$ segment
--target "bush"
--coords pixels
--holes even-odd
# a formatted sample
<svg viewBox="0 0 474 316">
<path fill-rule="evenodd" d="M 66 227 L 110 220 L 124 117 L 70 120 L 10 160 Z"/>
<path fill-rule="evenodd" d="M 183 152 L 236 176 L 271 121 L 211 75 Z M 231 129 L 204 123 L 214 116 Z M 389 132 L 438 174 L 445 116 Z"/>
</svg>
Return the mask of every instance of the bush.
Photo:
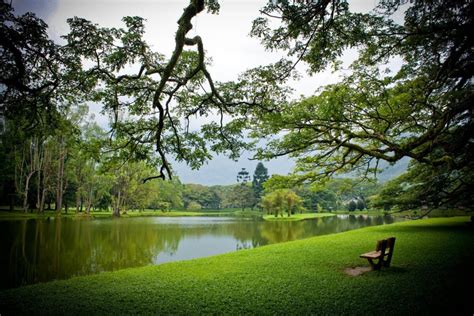
<svg viewBox="0 0 474 316">
<path fill-rule="evenodd" d="M 202 208 L 201 204 L 198 203 L 194 201 L 192 201 L 188 204 L 187 209 L 190 210 L 201 210 Z"/>
</svg>

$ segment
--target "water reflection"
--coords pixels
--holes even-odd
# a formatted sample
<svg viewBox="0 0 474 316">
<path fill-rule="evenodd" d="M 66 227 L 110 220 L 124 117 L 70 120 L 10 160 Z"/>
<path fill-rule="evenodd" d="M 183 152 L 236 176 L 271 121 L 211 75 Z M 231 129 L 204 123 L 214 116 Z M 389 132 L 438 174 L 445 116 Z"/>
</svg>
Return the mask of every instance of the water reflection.
<svg viewBox="0 0 474 316">
<path fill-rule="evenodd" d="M 310 220 L 287 222 L 270 222 L 253 219 L 194 217 L 172 218 L 140 218 L 91 220 L 66 218 L 48 221 L 44 220 L 0 221 L 0 283 L 0 288 L 7 288 L 81 275 L 180 260 L 184 260 L 270 244 L 305 238 L 317 235 L 330 234 L 368 226 L 392 223 L 394 219 L 390 217 L 376 217 L 345 215 Z"/>
</svg>

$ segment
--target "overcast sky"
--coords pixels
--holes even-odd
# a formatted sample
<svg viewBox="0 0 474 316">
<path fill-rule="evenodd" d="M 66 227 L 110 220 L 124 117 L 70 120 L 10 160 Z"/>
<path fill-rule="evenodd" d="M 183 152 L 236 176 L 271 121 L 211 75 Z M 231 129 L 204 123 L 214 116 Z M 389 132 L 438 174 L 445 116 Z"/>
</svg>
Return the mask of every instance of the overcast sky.
<svg viewBox="0 0 474 316">
<path fill-rule="evenodd" d="M 22 0 L 11 0 L 17 14 L 33 11 L 48 24 L 50 36 L 60 42 L 60 36 L 68 32 L 66 19 L 75 16 L 82 17 L 104 26 L 123 26 L 121 20 L 122 16 L 140 16 L 146 19 L 146 40 L 155 51 L 169 56 L 174 48 L 174 35 L 177 28 L 176 22 L 190 0 Z M 220 0 L 221 8 L 219 15 L 213 15 L 203 12 L 193 19 L 194 28 L 190 31 L 191 35 L 201 35 L 208 57 L 212 57 L 212 64 L 209 69 L 215 81 L 227 81 L 236 79 L 239 73 L 256 66 L 270 63 L 279 59 L 280 54 L 266 52 L 257 39 L 248 37 L 252 20 L 258 16 L 260 8 L 267 2 L 263 0 Z M 237 163 L 223 157 L 217 157 L 199 170 L 191 170 L 185 165 L 174 164 L 174 168 L 183 183 L 220 184 L 230 184 L 235 182 L 237 172 L 243 167 L 253 173 L 257 162 L 248 160 L 250 154 L 245 153 Z M 295 96 L 310 95 L 322 85 L 336 82 L 339 76 L 328 70 L 312 77 L 305 76 L 297 82 L 289 82 L 295 90 Z M 285 157 L 264 163 L 270 173 L 287 174 L 294 164 Z M 351 1 L 351 9 L 364 12 L 374 6 L 375 0 Z M 107 118 L 98 114 L 100 106 L 92 105 L 90 111 L 95 114 L 100 126 L 107 127 Z M 297 69 L 305 74 L 304 64 Z M 349 53 L 347 60 L 351 59 Z"/>
</svg>

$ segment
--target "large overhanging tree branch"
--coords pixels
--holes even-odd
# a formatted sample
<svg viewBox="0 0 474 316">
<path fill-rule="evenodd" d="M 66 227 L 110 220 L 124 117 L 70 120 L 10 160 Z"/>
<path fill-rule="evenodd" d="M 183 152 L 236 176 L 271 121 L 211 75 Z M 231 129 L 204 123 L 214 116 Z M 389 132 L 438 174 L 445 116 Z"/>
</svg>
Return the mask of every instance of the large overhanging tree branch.
<svg viewBox="0 0 474 316">
<path fill-rule="evenodd" d="M 275 78 L 284 79 L 289 78 L 290 72 L 301 62 L 305 62 L 309 68 L 309 72 L 314 74 L 324 70 L 329 66 L 333 66 L 337 70 L 340 66 L 340 58 L 347 48 L 356 48 L 362 45 L 370 45 L 379 48 L 385 52 L 376 58 L 383 60 L 385 56 L 391 49 L 391 44 L 406 35 L 398 25 L 379 16 L 350 12 L 348 1 L 340 0 L 303 1 L 271 0 L 261 10 L 261 16 L 253 21 L 251 35 L 260 39 L 265 48 L 272 51 L 284 51 L 288 56 L 293 58 L 291 65 L 283 72 L 276 74 Z"/>
<path fill-rule="evenodd" d="M 417 87 L 419 82 L 407 81 L 400 85 L 387 78 L 384 83 L 374 79 L 354 84 L 351 77 L 348 81 L 328 87 L 319 95 L 293 104 L 280 113 L 274 113 L 265 117 L 265 123 L 258 126 L 257 136 L 271 135 L 283 131 L 290 131 L 285 136 L 272 142 L 267 150 L 263 149 L 259 153 L 265 157 L 280 156 L 288 154 L 298 155 L 313 152 L 318 154 L 312 158 L 306 157 L 302 161 L 317 163 L 328 162 L 326 175 L 342 169 L 345 171 L 358 165 L 359 158 L 365 156 L 394 163 L 404 157 L 410 157 L 419 162 L 437 166 L 448 163 L 454 167 L 466 164 L 466 159 L 461 159 L 456 155 L 466 149 L 465 145 L 470 142 L 473 130 L 471 105 L 472 93 L 460 94 L 456 91 L 453 96 L 445 93 L 441 96 L 432 91 L 427 91 L 425 86 Z M 429 155 L 442 146 L 446 155 L 441 156 Z M 443 135 L 454 134 L 458 136 L 455 141 L 446 139 Z M 436 112 L 436 121 L 430 114 L 427 109 Z M 434 96 L 425 99 L 426 93 Z"/>
<path fill-rule="evenodd" d="M 192 39 L 186 37 L 186 35 L 192 28 L 191 19 L 204 9 L 204 0 L 192 1 L 184 10 L 183 14 L 178 21 L 179 26 L 175 38 L 176 45 L 171 58 L 166 65 L 161 75 L 161 79 L 153 98 L 153 107 L 158 109 L 159 113 L 156 137 L 156 149 L 160 156 L 162 164 L 160 169 L 160 173 L 158 177 L 165 179 L 165 170 L 170 178 L 171 176 L 171 170 L 162 147 L 162 135 L 164 127 L 165 113 L 169 115 L 169 104 L 172 98 L 168 98 L 165 106 L 163 106 L 161 100 L 164 88 L 169 80 L 181 54 L 182 54 L 184 45 L 194 45 L 198 44 L 199 49 L 198 56 L 199 61 L 197 66 L 194 70 L 187 74 L 182 78 L 181 82 L 177 82 L 176 86 L 173 91 L 177 91 L 180 87 L 186 84 L 189 80 L 194 78 L 201 70 L 205 72 L 204 51 L 201 39 L 197 36 Z M 173 127 L 177 141 L 178 148 L 181 152 L 179 137 L 174 126 Z"/>
<path fill-rule="evenodd" d="M 473 4 L 469 0 L 453 3 L 448 1 L 435 3 L 415 2 L 406 9 L 404 25 L 397 25 L 389 16 L 401 6 L 401 1 L 381 1 L 377 9 L 379 13 L 361 14 L 350 13 L 344 1 L 334 1 L 332 5 L 338 4 L 347 10 L 339 10 L 332 20 L 332 26 L 329 30 L 332 36 L 328 42 L 327 34 L 313 35 L 294 23 L 300 19 L 298 14 L 286 15 L 297 18 L 283 19 L 282 26 L 275 29 L 263 28 L 261 21 L 254 26 L 261 33 L 256 33 L 268 47 L 273 48 L 272 40 L 277 38 L 281 48 L 302 53 L 301 59 L 308 63 L 312 71 L 316 71 L 329 62 L 337 62 L 337 57 L 347 48 L 359 48 L 359 56 L 351 66 L 352 74 L 338 84 L 326 87 L 315 96 L 289 104 L 282 112 L 254 116 L 255 137 L 265 137 L 281 134 L 285 136 L 270 141 L 269 146 L 259 151 L 257 158 L 269 158 L 288 154 L 300 158 L 297 170 L 303 179 L 315 179 L 363 167 L 366 172 L 375 169 L 374 161 L 384 160 L 393 163 L 404 157 L 409 157 L 420 163 L 435 167 L 448 165 L 450 170 L 460 170 L 472 159 L 474 126 L 472 105 L 473 101 L 472 79 L 474 62 L 472 53 L 474 42 L 470 30 L 473 26 Z M 386 73 L 381 70 L 396 57 L 403 64 L 399 71 Z M 285 2 L 283 8 L 293 8 L 303 16 L 311 9 L 295 7 Z M 267 8 L 279 11 L 279 6 L 271 4 Z M 312 23 L 317 23 L 318 17 L 312 17 Z M 325 51 L 324 47 L 330 47 L 332 52 Z M 291 26 L 295 27 L 296 31 L 290 32 Z"/>
<path fill-rule="evenodd" d="M 281 86 L 282 81 L 275 81 L 271 84 L 264 84 L 263 77 L 268 77 L 277 70 L 285 68 L 285 63 L 250 70 L 235 82 L 222 83 L 214 81 L 207 68 L 204 44 L 199 36 L 189 37 L 189 32 L 192 28 L 192 19 L 206 8 L 214 13 L 219 8 L 216 1 L 191 0 L 179 19 L 174 49 L 169 59 L 152 51 L 142 38 L 144 31 L 143 19 L 136 17 L 125 17 L 126 29 L 102 28 L 84 19 L 76 18 L 68 20 L 72 31 L 66 36 L 68 50 L 84 60 L 84 69 L 75 77 L 79 85 L 94 88 L 87 94 L 90 100 L 103 103 L 104 111 L 111 114 L 113 118 L 111 135 L 113 147 L 129 153 L 128 158 L 142 159 L 153 156 L 152 151 L 156 151 L 159 165 L 159 175 L 144 180 L 155 178 L 171 178 L 172 171 L 168 156 L 173 156 L 177 160 L 186 162 L 195 169 L 211 158 L 210 152 L 226 153 L 232 158 L 236 158 L 242 149 L 251 146 L 242 140 L 245 117 L 250 110 L 274 110 L 275 105 L 285 101 L 289 89 Z M 195 115 L 205 118 L 211 122 L 190 128 L 190 123 Z"/>
</svg>

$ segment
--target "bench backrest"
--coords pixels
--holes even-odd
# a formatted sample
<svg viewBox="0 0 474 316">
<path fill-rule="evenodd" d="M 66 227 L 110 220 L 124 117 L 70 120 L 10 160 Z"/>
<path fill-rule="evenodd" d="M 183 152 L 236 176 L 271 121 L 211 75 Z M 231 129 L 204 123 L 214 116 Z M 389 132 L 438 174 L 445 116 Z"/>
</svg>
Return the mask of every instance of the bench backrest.
<svg viewBox="0 0 474 316">
<path fill-rule="evenodd" d="M 395 237 L 391 237 L 387 239 L 387 249 L 388 247 L 387 257 L 384 261 L 384 266 L 389 267 L 392 258 L 394 246 L 395 246 L 395 242 L 396 238 Z"/>
<path fill-rule="evenodd" d="M 379 240 L 378 242 L 377 240 L 376 251 L 381 251 L 382 254 L 384 254 L 387 247 L 387 240 Z"/>
</svg>

